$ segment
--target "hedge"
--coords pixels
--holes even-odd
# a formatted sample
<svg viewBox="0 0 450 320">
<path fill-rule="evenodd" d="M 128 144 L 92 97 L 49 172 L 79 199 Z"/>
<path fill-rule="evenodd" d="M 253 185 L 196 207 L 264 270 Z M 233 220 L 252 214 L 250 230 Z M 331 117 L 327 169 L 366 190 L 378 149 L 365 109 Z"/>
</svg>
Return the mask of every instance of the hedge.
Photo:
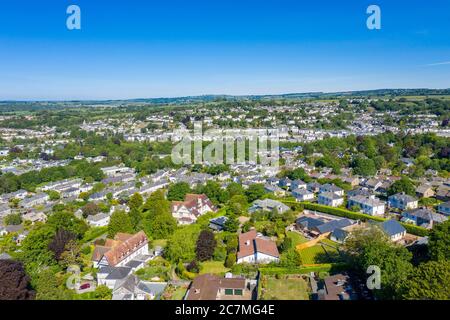
<svg viewBox="0 0 450 320">
<path fill-rule="evenodd" d="M 304 209 L 313 210 L 337 216 L 351 219 L 356 220 L 360 220 L 364 221 L 371 220 L 375 221 L 380 222 L 386 221 L 387 219 L 379 217 L 369 215 L 340 208 L 332 207 L 327 206 L 314 203 L 302 202 L 298 204 L 304 207 Z M 426 236 L 430 233 L 427 229 L 417 226 L 401 222 L 399 223 L 406 229 L 408 233 L 419 236 Z M 288 201 L 284 201 L 286 205 L 293 204 Z"/>
</svg>

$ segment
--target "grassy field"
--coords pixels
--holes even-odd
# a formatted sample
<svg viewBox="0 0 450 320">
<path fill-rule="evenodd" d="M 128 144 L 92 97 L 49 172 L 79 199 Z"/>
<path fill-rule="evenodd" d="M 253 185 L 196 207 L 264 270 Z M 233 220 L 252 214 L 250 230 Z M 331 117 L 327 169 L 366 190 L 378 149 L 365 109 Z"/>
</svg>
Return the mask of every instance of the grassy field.
<svg viewBox="0 0 450 320">
<path fill-rule="evenodd" d="M 220 274 L 228 272 L 230 269 L 225 267 L 222 261 L 205 261 L 207 262 L 202 262 L 200 265 L 200 274 L 212 273 L 213 274 Z"/>
<path fill-rule="evenodd" d="M 307 281 L 300 277 L 294 276 L 286 276 L 281 279 L 277 279 L 274 277 L 265 276 L 262 280 L 262 287 L 260 299 L 265 300 L 309 300 L 309 295 L 310 289 Z"/>
<path fill-rule="evenodd" d="M 187 288 L 183 287 L 178 287 L 173 293 L 171 300 L 182 300 L 184 297 L 187 291 Z"/>
<path fill-rule="evenodd" d="M 304 243 L 309 241 L 305 238 L 305 237 L 300 234 L 296 232 L 289 231 L 286 233 L 287 237 L 288 237 L 292 239 L 292 243 L 294 247 L 298 245 L 299 244 Z"/>
<path fill-rule="evenodd" d="M 330 263 L 335 262 L 339 259 L 339 255 L 338 250 L 329 246 L 326 246 L 320 244 L 301 250 L 300 253 L 303 264 L 313 264 Z"/>
</svg>

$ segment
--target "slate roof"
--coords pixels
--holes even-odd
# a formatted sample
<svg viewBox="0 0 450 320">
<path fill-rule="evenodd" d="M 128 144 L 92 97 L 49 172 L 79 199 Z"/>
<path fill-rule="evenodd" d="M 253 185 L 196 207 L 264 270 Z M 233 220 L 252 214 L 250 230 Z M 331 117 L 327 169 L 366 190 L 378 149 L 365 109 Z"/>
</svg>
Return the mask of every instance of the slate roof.
<svg viewBox="0 0 450 320">
<path fill-rule="evenodd" d="M 129 275 L 131 273 L 132 269 L 133 268 L 127 267 L 109 267 L 109 273 L 106 279 L 111 280 L 118 280 L 123 279 Z M 102 270 L 103 268 L 99 269 Z"/>
<path fill-rule="evenodd" d="M 321 234 L 334 231 L 335 229 L 342 228 L 352 225 L 353 223 L 351 220 L 347 219 L 342 219 L 338 220 L 333 220 L 329 222 L 322 224 L 316 227 Z"/>
<path fill-rule="evenodd" d="M 322 220 L 316 219 L 309 217 L 304 216 L 297 219 L 296 222 L 297 225 L 301 225 L 303 228 L 310 229 L 314 228 L 323 224 L 325 223 Z"/>
<path fill-rule="evenodd" d="M 390 220 L 380 223 L 380 226 L 385 233 L 389 236 L 392 236 L 401 233 L 405 232 L 406 230 L 398 221 L 394 220 Z"/>
</svg>

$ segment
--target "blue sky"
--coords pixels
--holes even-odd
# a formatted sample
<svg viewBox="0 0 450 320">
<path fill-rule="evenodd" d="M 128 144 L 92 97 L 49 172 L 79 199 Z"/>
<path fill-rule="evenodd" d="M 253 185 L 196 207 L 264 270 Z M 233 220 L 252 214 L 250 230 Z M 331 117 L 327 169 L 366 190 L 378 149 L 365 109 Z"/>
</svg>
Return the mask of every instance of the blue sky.
<svg viewBox="0 0 450 320">
<path fill-rule="evenodd" d="M 318 91 L 340 91 L 385 88 L 450 88 L 450 2 L 446 0 L 338 0 L 318 0 L 314 1 L 292 0 L 89 0 L 2 0 L 0 4 L 0 99 L 30 100 L 35 99 L 111 99 L 178 96 L 208 94 L 267 94 Z M 371 4 L 380 5 L 382 12 L 382 29 L 374 31 L 366 29 L 366 8 Z M 82 30 L 69 31 L 66 27 L 66 8 L 72 4 L 80 5 L 82 16 Z"/>
</svg>

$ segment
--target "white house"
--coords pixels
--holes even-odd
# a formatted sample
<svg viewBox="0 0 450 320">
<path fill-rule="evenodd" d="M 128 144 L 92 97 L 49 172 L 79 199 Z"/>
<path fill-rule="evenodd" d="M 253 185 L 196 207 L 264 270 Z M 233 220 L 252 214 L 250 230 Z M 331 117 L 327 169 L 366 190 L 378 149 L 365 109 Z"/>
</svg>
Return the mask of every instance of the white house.
<svg viewBox="0 0 450 320">
<path fill-rule="evenodd" d="M 297 201 L 310 201 L 314 199 L 315 198 L 315 194 L 312 192 L 302 188 L 299 188 L 292 191 L 292 196 L 296 198 Z"/>
<path fill-rule="evenodd" d="M 343 197 L 332 192 L 323 192 L 325 193 L 320 193 L 318 197 L 318 202 L 319 204 L 328 206 L 337 207 L 343 204 L 344 200 L 344 198 Z"/>
<path fill-rule="evenodd" d="M 286 205 L 281 202 L 275 200 L 269 199 L 266 199 L 262 200 L 255 200 L 251 207 L 247 210 L 251 213 L 258 211 L 270 211 L 277 210 L 277 212 L 281 214 L 291 209 Z"/>
<path fill-rule="evenodd" d="M 418 206 L 418 200 L 413 197 L 408 195 L 404 193 L 398 193 L 389 197 L 388 200 L 389 207 L 396 208 L 403 210 L 412 209 L 416 209 Z"/>
<path fill-rule="evenodd" d="M 341 188 L 333 184 L 325 184 L 321 186 L 320 187 L 319 192 L 322 193 L 335 193 L 335 194 L 340 196 L 344 196 L 344 190 Z"/>
<path fill-rule="evenodd" d="M 108 214 L 103 213 L 99 213 L 97 214 L 88 216 L 86 220 L 87 220 L 88 224 L 94 227 L 100 227 L 109 225 L 110 217 Z"/>
<path fill-rule="evenodd" d="M 383 216 L 385 212 L 385 203 L 378 199 L 372 196 L 355 195 L 357 196 L 349 197 L 347 207 L 350 208 L 357 206 L 360 208 L 363 213 L 374 216 Z"/>
<path fill-rule="evenodd" d="M 262 237 L 257 234 L 255 229 L 250 231 L 239 235 L 239 250 L 237 254 L 237 263 L 262 263 L 279 262 L 280 256 L 276 244 L 272 241 L 268 239 Z"/>
<path fill-rule="evenodd" d="M 202 194 L 201 195 L 195 194 L 186 194 L 185 201 L 172 201 L 171 205 L 171 209 L 173 217 L 177 220 L 179 224 L 191 224 L 195 222 L 198 217 L 208 212 L 216 212 L 217 209 L 215 207 L 206 195 Z"/>
</svg>

